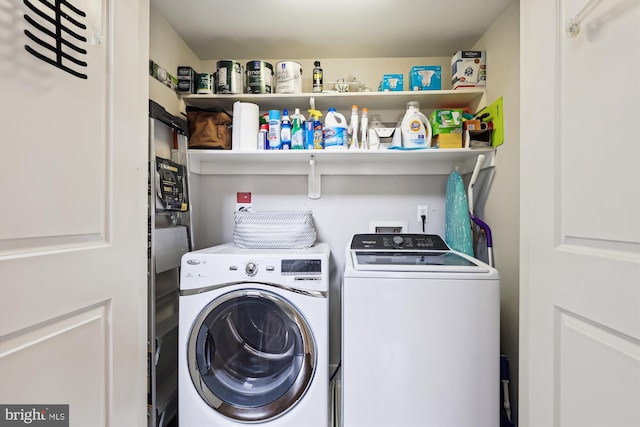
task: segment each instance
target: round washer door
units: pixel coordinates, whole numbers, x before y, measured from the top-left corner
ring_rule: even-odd
[[[197,391],[207,404],[229,419],[246,422],[263,422],[281,415],[293,407],[303,396],[307,390],[315,372],[317,355],[312,333],[306,320],[294,305],[278,294],[268,291],[256,289],[242,289],[225,294],[213,300],[198,316],[189,336],[187,357],[191,378]]]

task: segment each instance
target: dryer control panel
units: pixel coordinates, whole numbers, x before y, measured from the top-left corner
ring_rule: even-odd
[[[398,250],[404,249],[411,250],[427,250],[446,251],[450,250],[449,248],[440,236],[428,234],[384,234],[358,234],[354,235],[351,244],[351,250],[367,249],[372,250],[387,250],[391,249]]]

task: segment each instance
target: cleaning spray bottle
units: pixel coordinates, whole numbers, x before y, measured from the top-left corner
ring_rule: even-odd
[[[351,135],[351,142],[349,148],[352,149],[359,149],[360,147],[358,140],[358,105],[352,105],[351,121],[350,119],[349,131]]]
[[[313,150],[314,149],[323,149],[323,143],[322,124],[319,117],[322,117],[322,113],[318,110],[313,109],[309,109],[309,119],[305,123],[305,127],[304,131],[305,135],[305,148]]]
[[[401,123],[402,145],[405,148],[413,149],[418,148],[429,148],[431,145],[432,130],[429,122],[427,118],[419,109],[419,103],[416,101],[411,101],[407,103],[406,112]]]
[[[360,144],[362,149],[369,149],[368,132],[368,108],[364,107],[362,108],[361,129],[361,135]]]
[[[328,110],[325,120],[323,132],[323,143],[325,149],[347,149],[347,121],[343,114],[337,112],[335,108],[331,107]]]

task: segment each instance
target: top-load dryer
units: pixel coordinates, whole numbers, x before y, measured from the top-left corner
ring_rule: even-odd
[[[439,236],[419,234],[359,234],[354,236],[346,249],[342,302],[342,425],[349,427],[403,426],[492,427],[499,425],[500,406],[499,401],[499,275],[494,268],[476,259],[450,249]]]

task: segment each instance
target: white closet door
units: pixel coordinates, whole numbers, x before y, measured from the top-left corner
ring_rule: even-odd
[[[521,136],[521,194],[522,264],[521,277],[520,426],[639,426],[640,422],[640,131],[638,124],[640,113],[640,2],[636,0],[523,0],[521,4]],[[571,37],[565,32],[566,21],[584,16],[578,35]]]
[[[92,0],[0,0],[0,192],[3,202],[0,212],[0,399],[2,405],[69,405],[70,426],[146,426],[146,312],[147,193],[148,1]]]

